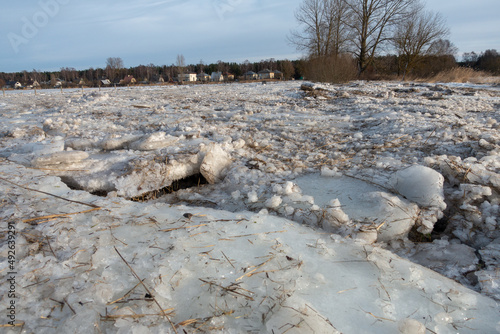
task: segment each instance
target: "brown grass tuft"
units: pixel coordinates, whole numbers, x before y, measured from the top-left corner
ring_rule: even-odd
[[[443,71],[432,77],[427,81],[432,82],[454,82],[465,83],[467,82],[479,84],[500,84],[500,77],[494,77],[487,73],[469,68],[460,67],[456,67],[449,70]]]

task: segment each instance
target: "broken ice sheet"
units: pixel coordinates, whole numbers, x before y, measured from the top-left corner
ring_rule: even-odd
[[[388,241],[399,238],[405,237],[416,222],[419,210],[415,204],[387,192],[382,188],[364,181],[345,176],[337,177],[327,177],[315,174],[298,177],[295,181],[302,190],[304,194],[312,195],[318,205],[325,207],[330,200],[334,199],[338,199],[340,205],[340,209],[348,215],[350,219],[370,225],[374,228],[378,228],[378,241]]]

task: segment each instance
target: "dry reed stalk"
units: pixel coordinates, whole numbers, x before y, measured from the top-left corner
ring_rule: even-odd
[[[89,172],[89,170],[76,170],[62,169],[44,168],[28,167],[26,168],[37,170],[55,171],[66,172]]]
[[[222,250],[221,252],[228,262],[233,268],[235,268],[231,261],[229,259],[224,253]]]
[[[37,282],[23,287],[23,289],[31,287],[37,285],[46,283],[50,281],[50,279],[48,278],[42,281]]]
[[[110,320],[114,320],[118,319],[129,318],[136,319],[151,316],[164,316],[160,313],[156,313],[158,314],[137,314],[117,315],[107,315],[100,318],[105,321]],[[169,308],[162,311],[164,312],[173,310],[173,308]],[[173,312],[169,312],[168,314],[173,314]]]
[[[254,294],[254,293],[248,290],[239,287],[238,284],[240,283],[232,283],[229,286],[225,287],[215,282],[209,281],[202,279],[198,279],[201,281],[206,284],[208,284],[211,286],[215,286],[220,288],[226,292],[234,295],[241,296],[249,300],[254,301],[253,297],[247,295],[241,292],[240,292],[236,290],[240,290]]]
[[[273,256],[266,261],[256,266],[255,267],[254,269],[247,273],[246,273],[240,277],[235,280],[236,281],[238,281],[244,278],[245,277],[251,277],[256,270],[257,270],[275,258]]]
[[[189,236],[191,239],[191,237],[195,237],[195,236],[203,234],[208,233],[208,231],[203,231],[205,232],[200,232]]]
[[[37,223],[38,224],[44,223],[53,220],[56,218],[65,217],[73,215],[82,214],[91,212],[96,211],[101,209],[99,206],[95,208],[83,211],[71,213],[61,214],[57,214],[44,216],[23,220],[24,223],[28,223],[40,220],[45,220],[45,221]]]
[[[141,286],[141,282],[139,282],[123,296],[113,301],[106,304],[107,305],[111,305],[116,303],[124,299],[130,295],[140,284]]]
[[[175,333],[178,334],[174,324],[172,322],[170,318],[165,312],[149,289],[140,278],[130,265],[121,254],[117,249],[118,248],[114,247],[115,250],[119,256],[131,271],[134,276],[141,284],[152,298],[155,303],[159,308],[160,309],[163,316],[167,319]]]
[[[200,227],[209,225],[207,224],[200,224],[198,225],[188,226],[173,228],[161,230],[159,231],[164,232],[168,232],[181,229],[187,229]]]
[[[132,107],[140,109],[143,109],[154,108],[154,106],[136,105],[132,105]]]
[[[10,181],[4,178],[0,177],[0,180],[4,181],[20,188],[30,191],[32,191],[40,193],[57,198],[66,201],[91,207],[97,210],[98,210],[102,208],[98,206],[93,204],[76,201],[67,199],[60,196],[56,195],[46,192],[34,189],[20,185],[16,183]]]
[[[25,323],[24,322],[20,322],[22,323],[18,323],[13,325],[8,324],[4,324],[0,325],[0,328],[18,327],[23,327]]]
[[[198,321],[198,319],[189,319],[184,321],[183,321],[177,324],[179,326],[187,326],[191,324],[197,323]]]
[[[345,289],[337,292],[337,294],[339,294],[353,290],[357,289],[357,287],[352,288],[346,289]]]
[[[392,322],[396,322],[394,320],[382,317],[377,316],[370,312],[369,312],[362,310],[364,312],[370,315],[376,319],[379,320],[383,320]]]
[[[288,231],[286,230],[282,230],[280,231],[275,231],[267,232],[257,233],[241,235],[232,236],[228,236],[228,238],[236,238],[252,236],[265,235],[276,233],[284,233]],[[221,240],[220,238],[219,240]]]
[[[57,258],[57,257],[54,252],[52,248],[48,237],[46,237],[47,243],[52,254],[53,254],[54,258],[58,259]]]

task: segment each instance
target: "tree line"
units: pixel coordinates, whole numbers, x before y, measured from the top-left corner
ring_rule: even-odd
[[[164,82],[176,82],[178,74],[190,72],[199,74],[203,72],[209,74],[216,72],[231,73],[237,78],[250,71],[257,72],[267,69],[274,71],[281,71],[283,80],[300,79],[303,75],[302,71],[301,60],[277,60],[272,58],[255,62],[251,62],[247,60],[242,63],[219,61],[215,63],[205,64],[202,59],[196,64],[187,65],[183,63],[184,56],[179,55],[176,64],[158,66],[154,64],[142,65],[126,68],[121,57],[111,57],[106,59],[106,66],[99,68],[91,68],[83,70],[78,70],[72,67],[63,67],[58,71],[43,71],[37,70],[8,73],[0,72],[0,88],[8,82],[19,82],[25,87],[36,81],[43,87],[53,87],[58,82],[62,82],[64,87],[74,87],[81,85],[96,87],[100,85],[102,80],[107,79],[114,84],[118,84],[124,79],[130,76],[135,78],[138,83],[156,83],[162,78]]]
[[[487,72],[491,73],[495,75],[500,75],[500,54],[497,50],[493,49],[489,49],[479,54],[473,51],[471,52],[464,53],[460,65],[466,67],[472,68],[476,70]]]
[[[420,0],[304,0],[295,12],[298,28],[290,32],[289,41],[306,54],[307,62],[305,68],[306,76],[313,80],[337,82],[346,81],[355,78],[371,78],[375,74],[379,76],[390,75],[405,79],[407,75],[418,76],[428,76],[457,65],[454,57],[458,49],[448,40],[449,30],[441,14],[426,10],[425,6]],[[482,57],[482,62],[471,52],[468,63],[472,66],[492,72],[498,71],[497,54],[485,53]]]

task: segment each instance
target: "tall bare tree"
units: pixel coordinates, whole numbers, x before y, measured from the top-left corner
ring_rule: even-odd
[[[106,74],[108,78],[109,79],[114,80],[118,74],[120,70],[124,68],[123,60],[119,57],[108,57],[106,61]]]
[[[324,8],[326,15],[326,23],[323,28],[324,29],[323,33],[325,37],[326,46],[325,49],[326,55],[332,55],[337,56],[347,51],[347,45],[352,35],[346,22],[349,22],[350,10],[345,0],[328,0],[324,2]]]
[[[429,53],[433,55],[440,56],[455,56],[458,51],[458,49],[450,40],[446,39],[438,39],[431,44],[429,48]]]
[[[319,57],[333,55],[337,55],[342,51],[347,40],[346,26],[343,17],[348,16],[348,12],[349,8],[346,3],[346,0],[304,0],[296,12],[295,17],[300,26],[300,31],[293,30],[288,38],[289,41],[297,47],[297,49],[306,51],[310,57]]]
[[[372,63],[378,49],[392,37],[390,30],[397,24],[409,16],[411,12],[418,0],[345,0],[350,10],[350,16],[344,18],[345,24],[349,26],[355,37],[351,39],[354,47],[354,54],[357,60],[359,73],[365,71]]]
[[[450,33],[446,25],[445,19],[438,13],[433,13],[429,11],[424,11],[421,7],[417,7],[413,13],[404,20],[400,21],[397,25],[393,38],[394,45],[398,54],[399,69],[403,72],[403,81],[407,74],[418,62],[421,56],[427,55],[432,52],[434,43],[443,38]]]
[[[180,78],[179,78],[181,81],[182,82],[186,64],[185,63],[185,58],[182,54],[178,54],[177,56],[176,63],[177,69],[180,76]]]

